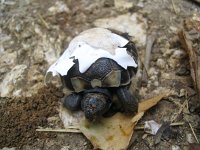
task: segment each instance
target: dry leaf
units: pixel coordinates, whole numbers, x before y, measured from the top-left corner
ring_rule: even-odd
[[[83,120],[82,124],[80,127],[80,129],[85,136],[90,140],[93,145],[95,149],[98,148],[108,150],[115,150],[126,149],[128,145],[133,132],[134,125],[131,121],[131,117],[126,116],[120,113],[117,113],[117,114],[110,118],[105,118],[100,120],[102,121],[96,123],[92,123],[87,121],[88,120]]]
[[[68,128],[73,126],[79,128],[79,125],[81,121],[84,117],[84,113],[82,111],[78,111],[72,112],[68,110],[61,105],[58,111],[59,111],[59,116],[61,119],[63,123],[65,128],[68,129]]]
[[[138,113],[133,117],[131,121],[134,123],[138,122],[140,119],[144,114],[144,112],[140,112]]]
[[[138,112],[144,112],[158,103],[163,97],[167,96],[168,93],[164,93],[164,94],[159,95],[149,99],[141,102],[140,104],[139,102]]]

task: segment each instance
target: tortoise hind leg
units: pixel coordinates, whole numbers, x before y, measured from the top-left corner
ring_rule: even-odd
[[[125,113],[132,114],[136,113],[138,109],[138,102],[137,98],[132,95],[131,94],[128,90],[128,87],[127,86],[124,86],[117,88],[117,96],[122,105],[122,109]]]
[[[68,109],[72,111],[80,110],[81,108],[81,104],[82,96],[81,95],[76,93],[73,93],[69,95],[64,97],[64,101],[63,105]]]

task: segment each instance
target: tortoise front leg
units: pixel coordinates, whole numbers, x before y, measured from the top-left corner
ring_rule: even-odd
[[[132,114],[136,113],[138,109],[138,102],[137,98],[130,94],[129,90],[128,92],[128,87],[126,86],[121,87],[117,88],[117,96],[122,105],[122,108],[125,113]]]
[[[72,111],[80,110],[81,109],[81,105],[82,95],[77,93],[73,93],[69,95],[64,97],[64,101],[63,105],[68,109]]]

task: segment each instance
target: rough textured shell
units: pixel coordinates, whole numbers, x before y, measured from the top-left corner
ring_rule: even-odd
[[[82,73],[80,73],[79,68],[79,64],[78,60],[75,60],[75,65],[72,66],[69,71],[67,75],[61,77],[62,82],[64,86],[68,89],[72,91],[79,92],[86,90],[91,89],[98,87],[109,88],[124,86],[128,85],[131,81],[132,78],[135,74],[137,70],[136,68],[130,67],[126,69],[123,68],[117,64],[114,60],[105,58],[100,58],[91,65],[86,72]]]

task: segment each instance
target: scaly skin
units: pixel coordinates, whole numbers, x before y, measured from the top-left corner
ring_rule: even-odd
[[[124,87],[118,87],[117,90],[117,94],[118,98],[122,105],[123,112],[127,113],[128,114],[133,114],[137,112],[138,108],[138,101],[136,97],[132,96],[128,90],[128,87],[126,86],[122,86]]]
[[[91,121],[95,121],[101,116],[108,111],[111,105],[111,103],[108,97],[103,94],[99,93],[87,93],[84,97],[81,103],[82,110],[84,111],[85,115],[86,118]]]
[[[88,90],[78,93],[73,93],[69,95],[64,98],[64,106],[68,109],[72,111],[80,110],[81,109],[84,111],[85,115],[86,118],[91,121],[94,121],[104,114],[108,111],[111,105],[111,96],[110,92],[106,89],[100,88],[96,88]]]

